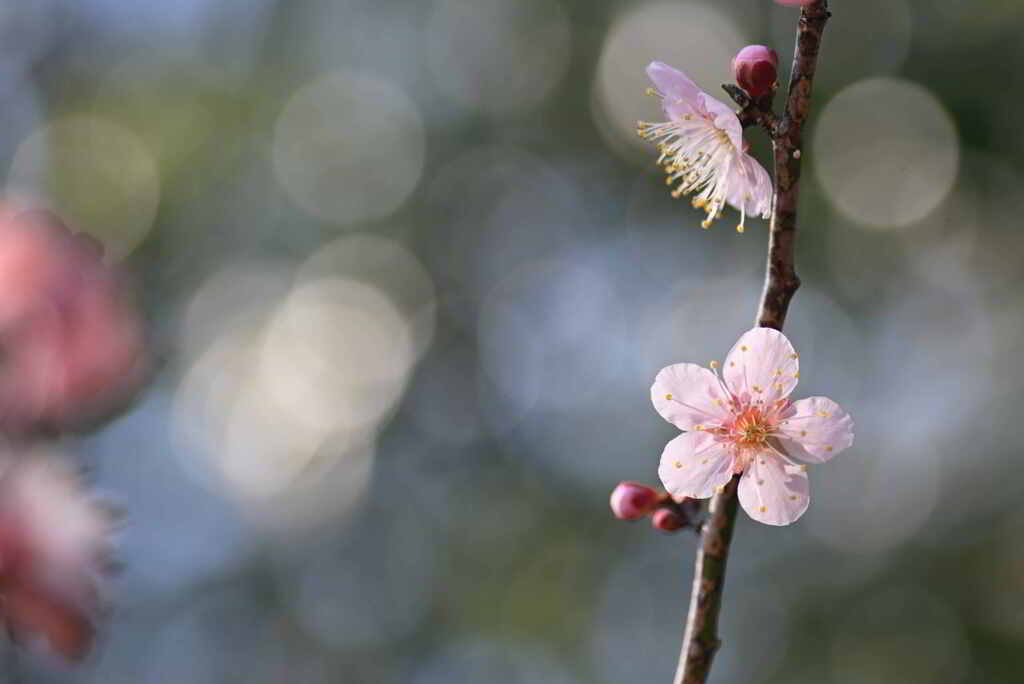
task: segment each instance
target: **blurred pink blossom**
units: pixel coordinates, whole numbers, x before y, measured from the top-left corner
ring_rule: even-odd
[[[702,226],[706,228],[721,214],[727,202],[742,213],[737,230],[743,233],[746,213],[769,219],[772,205],[772,182],[766,170],[745,151],[742,126],[737,116],[730,107],[700,90],[684,73],[660,62],[652,62],[646,71],[658,90],[654,92],[662,98],[662,107],[670,121],[658,123],[638,122],[638,132],[643,138],[657,143],[660,153],[658,160],[668,174],[668,185],[679,183],[671,193],[675,197],[694,193],[693,206],[705,210],[707,217]]]
[[[75,474],[60,460],[32,456],[8,463],[0,479],[0,614],[13,638],[19,642],[42,645],[66,659],[75,660],[84,656],[91,644],[94,632],[94,621],[100,608],[99,583],[107,563],[110,521],[105,511],[86,496]]]
[[[55,216],[43,211],[25,211],[9,205],[0,207],[0,359],[0,428],[16,433],[63,428],[97,417],[136,388],[144,373],[142,323],[118,275],[102,261],[102,247],[89,236],[72,234]]]
[[[773,525],[787,525],[799,519],[810,502],[806,465],[796,464],[793,459],[812,464],[824,463],[853,443],[853,420],[832,400],[818,396],[791,402],[788,398],[799,378],[799,359],[788,339],[781,332],[768,328],[755,328],[743,334],[726,358],[721,377],[713,370],[686,363],[669,366],[659,372],[651,390],[652,401],[662,417],[685,432],[669,442],[662,455],[658,472],[665,487],[677,501],[686,497],[707,498],[728,483],[734,474],[742,474],[738,492],[741,505],[754,520]]]

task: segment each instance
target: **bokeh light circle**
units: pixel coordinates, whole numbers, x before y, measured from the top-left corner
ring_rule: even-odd
[[[346,71],[322,76],[298,89],[288,101],[276,123],[273,138],[273,161],[276,177],[291,199],[303,210],[320,219],[346,224],[385,216],[396,210],[408,197],[420,180],[425,158],[425,131],[417,106],[393,83],[366,74]]]
[[[641,149],[642,142],[635,133],[637,119],[660,121],[664,117],[655,98],[646,98],[642,95],[650,85],[644,69],[652,61],[662,61],[686,72],[698,85],[719,99],[725,99],[718,84],[731,79],[731,59],[745,43],[744,35],[731,19],[708,3],[648,2],[634,7],[617,17],[608,33],[599,62],[593,95],[596,121],[601,131],[614,148],[626,152]]]
[[[390,409],[400,396],[414,359],[414,354],[409,327],[390,299],[377,289],[357,281],[338,278],[327,278],[302,284],[287,298],[268,325],[259,363],[259,372],[265,383],[265,389],[279,409],[297,421],[321,432],[361,430],[372,426]]]
[[[123,126],[110,120],[83,115],[73,115],[44,125],[31,134],[17,149],[10,168],[9,183],[13,193],[36,198],[49,206],[77,229],[89,233],[101,241],[114,260],[127,255],[143,240],[152,227],[161,194],[159,171],[153,152],[140,137]]]
[[[959,144],[956,128],[947,110],[935,96],[918,84],[901,79],[875,78],[858,82],[837,94],[824,109],[814,132],[814,168],[827,196],[842,214],[856,222],[872,228],[903,227],[921,219],[937,207],[951,190],[956,179],[959,161]]]
[[[436,289],[432,278],[417,256],[401,243],[386,237],[365,233],[355,233],[343,236],[319,248],[298,268],[297,279],[301,282],[327,278],[342,278],[370,285],[386,295],[411,328],[412,341],[418,356],[424,353],[432,341],[436,323]]]
[[[465,107],[482,111],[493,116],[525,113],[539,105],[558,83],[567,69],[570,54],[571,32],[567,16],[559,3],[551,0],[520,0],[514,3],[503,0],[441,0],[435,6],[427,25],[427,57],[432,76],[441,90]]]

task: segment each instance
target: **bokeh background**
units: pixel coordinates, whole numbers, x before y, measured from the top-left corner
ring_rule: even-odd
[[[125,509],[113,614],[93,657],[81,667],[61,669],[7,650],[4,668],[21,682],[319,684],[602,684],[670,681],[677,655],[697,539],[612,520],[606,496],[619,479],[655,480],[660,448],[676,433],[649,406],[648,384],[666,363],[718,359],[752,322],[761,282],[767,227],[756,220],[739,236],[730,217],[700,231],[700,213],[669,197],[651,152],[633,133],[635,119],[658,120],[642,67],[655,58],[683,68],[713,94],[729,75],[729,58],[747,42],[773,44],[788,65],[797,13],[764,0],[32,0],[0,1],[0,163],[7,193],[37,198],[100,240],[135,276],[158,363],[151,387],[133,408],[105,429],[66,447],[92,467],[98,487]],[[806,143],[798,266],[804,281],[786,328],[802,357],[801,395],[827,394],[849,408],[858,425],[855,447],[812,473],[812,506],[800,523],[781,530],[738,521],[713,682],[811,684],[1017,682],[1024,667],[1024,477],[1021,470],[1024,136],[1021,131],[1024,5],[1014,0],[833,0]],[[762,134],[749,132],[755,153],[768,162]]]

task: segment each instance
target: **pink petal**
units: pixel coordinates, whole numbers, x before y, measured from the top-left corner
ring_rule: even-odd
[[[729,186],[731,190],[727,202],[739,210],[743,210],[750,216],[770,217],[773,189],[771,177],[758,161],[746,154],[741,154],[739,163],[730,170]]]
[[[695,364],[681,363],[663,368],[658,374],[651,389],[652,402],[660,415],[675,426],[683,430],[692,430],[695,426],[712,424],[719,425],[729,417],[728,402],[730,398],[715,375],[707,369]]]
[[[799,368],[797,355],[789,341],[781,332],[770,328],[759,327],[750,330],[743,334],[729,353],[723,366],[723,374],[727,387],[741,399],[767,406],[788,396],[796,386]]]
[[[663,452],[659,468],[659,475],[666,490],[678,501],[686,497],[699,499],[710,497],[720,487],[724,486],[732,478],[734,459],[727,445],[706,432],[685,432],[668,443]]]
[[[699,107],[699,96],[702,92],[691,79],[682,72],[661,62],[654,61],[648,65],[646,72],[651,80],[666,99],[685,103],[694,108]],[[666,105],[672,103],[666,101]]]
[[[719,130],[724,130],[737,150],[743,150],[742,126],[736,114],[732,108],[703,92],[700,95],[701,106]]]
[[[782,415],[782,421],[778,428],[779,440],[789,456],[811,463],[824,463],[853,444],[853,422],[849,414],[833,401],[825,397],[812,397],[795,401]]]
[[[738,489],[739,500],[744,509],[754,520],[771,525],[788,525],[800,518],[808,507],[810,500],[807,474],[799,467],[787,466],[780,457],[772,453],[766,453],[755,458],[742,477]]]

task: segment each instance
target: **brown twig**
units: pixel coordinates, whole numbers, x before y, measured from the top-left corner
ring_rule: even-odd
[[[802,129],[810,108],[810,97],[822,33],[830,15],[826,0],[818,0],[801,10],[792,70],[785,111],[769,128],[773,142],[775,187],[765,282],[757,316],[757,326],[782,329],[790,302],[800,284],[794,265],[794,251],[802,142]],[[704,684],[707,680],[714,656],[720,645],[717,628],[729,551],[736,517],[738,476],[734,476],[724,489],[711,500],[709,518],[705,526],[696,558],[694,581],[684,638],[674,684]]]

